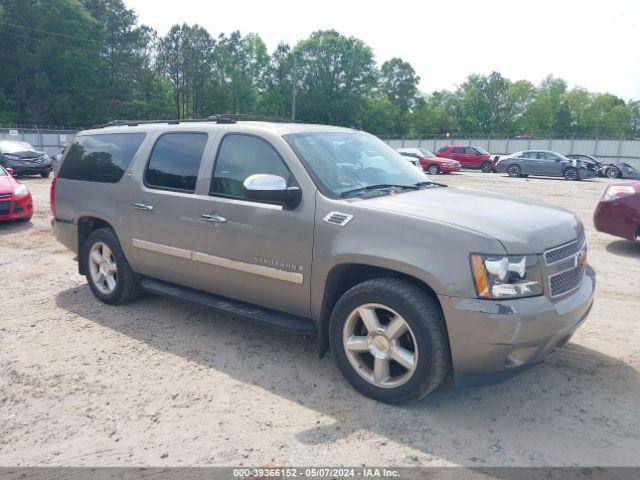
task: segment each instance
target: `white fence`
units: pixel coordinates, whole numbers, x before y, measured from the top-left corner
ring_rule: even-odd
[[[452,139],[439,138],[435,139],[388,139],[384,140],[393,148],[424,148],[434,152],[447,145],[473,145],[484,149],[493,154],[503,155],[531,149],[550,150],[563,154],[570,153],[577,153],[591,155],[605,163],[615,163],[622,162],[629,163],[640,170],[640,140],[614,140],[592,139],[491,139],[483,138]]]
[[[0,129],[0,141],[4,140],[19,141],[26,142],[30,144],[37,150],[46,152],[51,155],[60,152],[61,148],[69,144],[72,140],[76,132],[71,130],[19,129],[3,129]]]

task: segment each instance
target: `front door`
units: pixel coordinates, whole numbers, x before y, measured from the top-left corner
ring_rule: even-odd
[[[278,151],[263,138],[250,134],[229,133],[222,138],[214,165],[209,195],[198,195],[198,245],[194,257],[200,268],[200,288],[208,291],[254,304],[303,316],[310,316],[310,287],[315,205],[313,195],[303,195],[302,202],[293,210],[287,210],[279,205],[255,202],[247,199],[243,183],[246,178],[255,174],[271,174],[283,177],[289,186],[296,186],[296,180]]]

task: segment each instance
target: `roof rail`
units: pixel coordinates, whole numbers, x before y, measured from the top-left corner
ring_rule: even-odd
[[[253,120],[271,122],[289,122],[294,123],[294,121],[288,118],[273,116],[254,114],[216,114],[203,119],[183,119],[161,120],[113,120],[105,124],[99,125],[92,127],[94,129],[104,128],[114,126],[134,126],[152,124],[165,124],[174,125],[188,123],[193,123],[214,122],[220,124],[233,124],[240,120]]]

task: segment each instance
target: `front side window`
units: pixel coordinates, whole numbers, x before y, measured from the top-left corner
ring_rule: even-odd
[[[454,148],[452,151],[452,153],[463,154],[465,154],[466,150],[466,148]]]
[[[360,189],[371,189],[398,186],[412,186],[427,181],[426,177],[407,162],[395,151],[379,139],[366,133],[350,132],[323,132],[319,133],[304,133],[283,135],[285,139],[305,165],[321,191],[332,199],[347,195]]]
[[[286,180],[288,186],[293,186],[294,182],[293,177],[276,150],[269,143],[262,139],[254,136],[243,134],[228,134],[223,138],[215,164],[213,176],[209,194],[242,199],[246,199],[246,191],[243,184],[248,177],[255,174],[268,174],[280,176]]]
[[[159,138],[155,145],[149,160],[145,174],[145,185],[152,188],[193,193],[195,189],[199,170],[208,137],[207,133],[166,133]]]
[[[449,147],[443,147],[438,150],[438,153],[443,153],[447,152],[448,148]]]
[[[71,180],[85,181],[103,183],[117,183],[121,179],[146,137],[146,133],[123,133],[121,134],[103,134],[79,136],[70,147],[59,171],[58,177]]]
[[[483,149],[478,147],[474,147],[475,152],[481,155],[490,155],[490,153]]]

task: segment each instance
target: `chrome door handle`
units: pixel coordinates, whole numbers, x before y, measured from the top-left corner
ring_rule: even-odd
[[[208,221],[218,223],[224,223],[228,222],[226,218],[215,214],[204,214],[200,217]]]
[[[152,211],[154,208],[153,206],[145,203],[135,203],[134,206],[135,209],[148,211]]]

